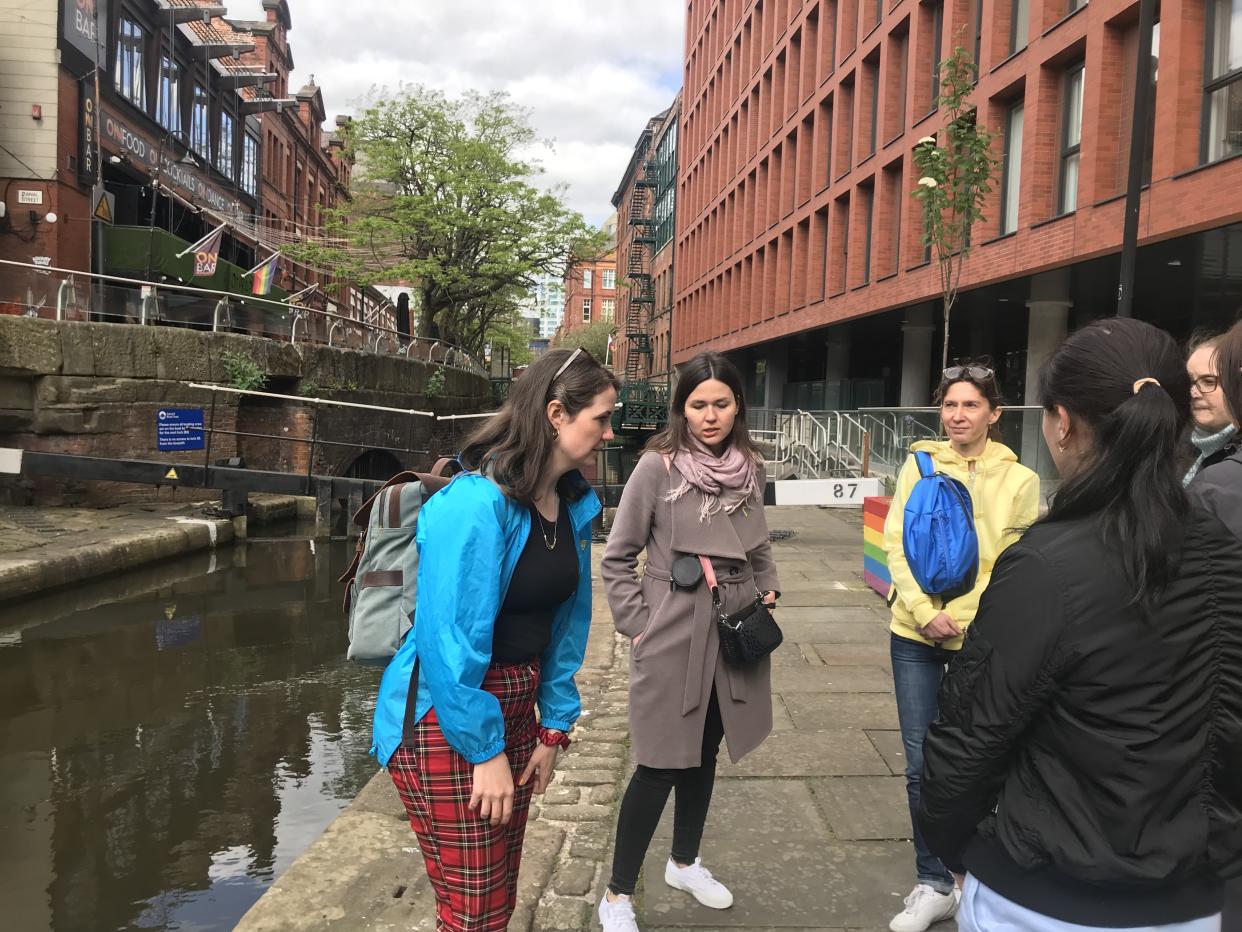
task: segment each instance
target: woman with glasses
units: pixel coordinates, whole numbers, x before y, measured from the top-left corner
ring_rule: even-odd
[[[1242,550],[1218,518],[1188,500],[1175,458],[1189,416],[1190,388],[1183,357],[1167,333],[1135,319],[1097,320],[1072,335],[1049,359],[1039,377],[1045,439],[1062,481],[1048,512],[999,558],[971,629],[941,691],[940,716],[927,733],[919,825],[928,845],[964,882],[958,921],[960,932],[1084,932],[1107,929],[1137,932],[1220,932],[1224,879],[1242,874]]]
[[[960,895],[951,872],[929,850],[914,819],[919,807],[923,736],[938,714],[937,697],[947,664],[963,644],[963,635],[973,620],[996,559],[1039,514],[1039,477],[1030,469],[1019,464],[1014,453],[997,439],[1002,402],[993,370],[984,364],[964,364],[945,368],[935,396],[940,409],[941,424],[947,439],[917,442],[899,475],[884,532],[884,546],[892,579],[890,645],[895,691],[906,761],[906,779],[915,853],[916,883],[902,910],[890,923],[892,932],[920,932],[956,913]],[[979,548],[977,583],[969,591],[949,600],[922,592],[907,561],[903,545],[904,509],[920,474],[914,453],[929,453],[936,471],[960,481],[970,493]]]
[[[518,868],[531,794],[544,792],[581,706],[574,678],[584,657],[591,614],[590,524],[601,506],[581,474],[609,438],[618,388],[617,379],[581,349],[547,352],[513,383],[508,402],[467,440],[459,460],[466,469],[425,503],[417,521],[418,597],[411,632],[384,672],[375,715],[373,752],[390,773],[418,839],[437,903],[436,929],[440,932],[497,932],[507,928],[516,903]]]
[[[1224,460],[1238,449],[1238,430],[1220,385],[1218,366],[1218,352],[1222,337],[1216,335],[1192,340],[1187,365],[1191,388],[1191,414],[1194,425],[1191,440],[1197,455],[1184,477],[1183,484],[1189,486],[1202,469]]]

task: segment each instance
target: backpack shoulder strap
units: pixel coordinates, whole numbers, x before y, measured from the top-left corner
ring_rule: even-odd
[[[916,451],[914,455],[920,474],[921,478],[929,478],[935,475],[936,471],[931,455],[925,451]]]

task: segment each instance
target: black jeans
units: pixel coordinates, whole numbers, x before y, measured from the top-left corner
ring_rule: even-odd
[[[716,691],[713,686],[705,719],[700,766],[684,769],[661,769],[638,765],[624,796],[619,817],[618,832],[609,889],[615,894],[633,895],[641,867],[671,790],[676,789],[671,859],[683,864],[692,864],[697,856],[713,791],[717,756],[724,732]]]

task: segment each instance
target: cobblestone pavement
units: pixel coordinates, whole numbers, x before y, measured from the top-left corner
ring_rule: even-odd
[[[738,766],[723,763],[703,846],[704,862],[735,892],[736,904],[726,912],[706,909],[662,882],[670,829],[671,804],[651,850],[636,899],[642,932],[691,929],[739,932],[883,930],[914,882],[901,750],[888,655],[887,612],[881,600],[861,583],[861,515],[815,508],[770,508],[769,526],[794,531],[792,538],[773,544],[784,590],[778,617],[787,637],[774,662],[774,735]],[[628,646],[614,633],[599,584],[586,662],[579,679],[585,706],[572,746],[529,825],[517,912],[509,928],[518,932],[597,929],[595,905],[607,879],[620,792],[629,773],[627,724]],[[412,833],[387,775],[382,772],[237,926],[243,932],[266,930],[432,930],[433,902]],[[935,926],[935,932],[953,932],[954,922]]]

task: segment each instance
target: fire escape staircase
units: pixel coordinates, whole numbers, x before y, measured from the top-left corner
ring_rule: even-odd
[[[625,261],[625,275],[628,292],[624,334],[627,343],[622,396],[622,427],[643,430],[661,428],[666,420],[667,386],[653,384],[650,375],[652,364],[652,344],[650,328],[655,299],[652,265],[655,242],[655,222],[653,206],[657,184],[656,166],[645,146],[640,162],[641,167],[630,194],[628,217],[631,235]]]

